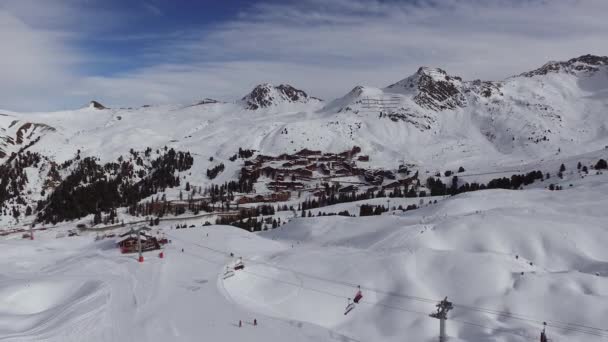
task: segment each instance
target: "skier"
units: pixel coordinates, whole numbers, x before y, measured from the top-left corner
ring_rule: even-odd
[[[239,328],[242,327],[242,322],[243,321],[239,320]]]
[[[546,322],[543,322],[543,326],[544,325],[542,332],[541,330],[540,338],[540,342],[548,342],[548,340],[545,332]]]
[[[184,251],[183,247],[181,251],[184,252]]]
[[[255,326],[257,326],[257,321],[258,320],[254,319],[253,324]]]

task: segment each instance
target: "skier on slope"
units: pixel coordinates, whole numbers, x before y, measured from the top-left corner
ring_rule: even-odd
[[[541,330],[540,338],[540,342],[548,342],[548,338],[547,338],[545,329],[546,325],[546,322],[543,322],[543,327],[544,325],[542,332]]]

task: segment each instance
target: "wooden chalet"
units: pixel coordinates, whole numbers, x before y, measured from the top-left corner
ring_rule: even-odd
[[[138,252],[138,238],[136,230],[131,229],[130,231],[119,236],[124,239],[121,239],[117,244],[123,254],[128,253],[134,253]],[[160,249],[161,245],[157,238],[146,233],[146,231],[150,231],[150,228],[145,227],[139,232],[141,243],[142,251],[147,251]]]
[[[353,185],[349,185],[339,189],[338,192],[341,193],[346,193],[355,192],[359,189],[355,186]]]
[[[276,192],[269,194],[265,196],[261,195],[258,195],[251,197],[244,196],[238,199],[237,203],[240,204],[254,203],[263,202],[277,202],[286,201],[290,199],[291,195],[287,190],[283,192]]]
[[[320,163],[320,169],[321,173],[323,173],[325,175],[329,175],[330,173],[330,169],[327,164],[322,163],[321,165]]]
[[[350,175],[351,173],[351,171],[345,168],[341,167],[335,170],[335,174],[338,175]]]
[[[257,196],[250,197],[244,196],[238,199],[237,202],[239,204],[255,203],[259,202],[263,202],[265,201],[265,197],[261,195],[255,195]]]
[[[291,171],[290,173],[297,176],[304,177],[311,177],[313,176],[313,172],[305,168],[299,168],[294,170],[289,170]]]
[[[262,155],[258,155],[256,158],[256,163],[260,164],[265,162],[277,160],[278,158],[270,156]]]
[[[311,150],[304,148],[296,153],[296,155],[301,156],[306,156],[304,157],[320,155],[323,153],[320,151]]]
[[[270,194],[267,199],[269,201],[274,202],[278,202],[290,200],[291,194],[290,192],[276,192],[271,194]]]
[[[302,189],[304,188],[304,184],[300,182],[275,181],[274,182],[270,182],[268,183],[268,187],[269,189],[280,190],[293,190]]]
[[[391,189],[398,188],[404,185],[401,181],[396,181],[394,182],[393,182],[383,186],[382,188],[385,189]]]
[[[371,170],[367,170],[364,174],[364,180],[373,185],[381,185],[384,180],[384,179],[383,175],[376,170],[376,171]]]
[[[407,186],[411,184],[416,177],[411,177],[407,178],[395,181],[386,185],[381,188],[385,189],[390,189],[399,187],[403,186]]]
[[[294,160],[299,159],[299,157],[295,155],[291,155],[286,153],[283,153],[277,157],[277,160]]]

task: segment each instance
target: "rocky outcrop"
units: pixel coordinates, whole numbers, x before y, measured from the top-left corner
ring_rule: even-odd
[[[90,102],[89,107],[89,108],[100,109],[107,109],[107,107],[106,107],[100,103],[94,100]]]
[[[411,92],[415,103],[424,108],[429,110],[438,111],[466,106],[466,100],[464,96],[462,87],[463,83],[461,78],[457,76],[450,76],[444,70],[437,68],[420,67],[415,74],[407,78],[385,88],[390,91],[396,91],[402,93]]]
[[[569,74],[588,73],[592,73],[598,71],[603,66],[608,66],[608,56],[597,56],[588,54],[575,58],[573,58],[567,61],[559,62],[554,61],[546,63],[546,64],[539,68],[531,71],[520,74],[519,76],[528,77],[532,77],[542,75],[546,75],[550,73],[564,72]]]
[[[278,86],[274,86],[271,84],[262,84],[255,87],[249,94],[242,98],[246,108],[252,110],[269,107],[283,103],[307,103],[311,98],[303,91],[286,84],[282,84]]]

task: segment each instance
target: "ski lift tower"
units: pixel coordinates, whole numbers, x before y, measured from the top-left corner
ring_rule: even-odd
[[[429,316],[440,320],[440,329],[439,342],[446,342],[447,338],[445,332],[445,322],[447,319],[447,312],[454,308],[452,302],[447,301],[447,295],[444,300],[440,302],[436,305],[438,311],[429,315]]]
[[[130,232],[127,234],[136,234],[137,238],[137,246],[139,257],[138,256],[138,261],[143,264],[144,259],[142,251],[141,234],[145,231],[150,231],[151,229],[145,226],[142,226],[138,228],[131,228]]]

